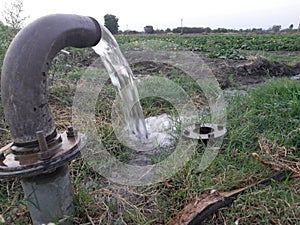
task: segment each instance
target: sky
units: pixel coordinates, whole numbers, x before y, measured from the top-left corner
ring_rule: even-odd
[[[300,21],[300,0],[204,0],[148,0],[146,1],[138,0],[51,0],[47,1],[29,0],[23,0],[23,15],[30,17],[26,20],[26,24],[42,16],[55,13],[64,13],[84,15],[93,17],[103,24],[105,14],[114,14],[119,20],[119,30],[133,30],[142,31],[146,25],[151,25],[156,29],[163,29],[180,27],[182,22],[183,26],[192,27],[210,27],[214,29],[219,28],[245,29],[250,28],[260,28],[267,29],[275,25],[281,25],[283,29],[289,27],[292,23],[296,29]],[[0,7],[0,11],[3,12],[5,5],[9,5],[12,0],[1,0]],[[1,21],[4,21],[1,15]]]

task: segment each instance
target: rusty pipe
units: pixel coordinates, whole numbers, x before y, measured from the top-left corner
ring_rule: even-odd
[[[101,35],[101,30],[100,26],[96,20],[90,17],[66,14],[53,14],[38,19],[27,26],[18,33],[9,47],[6,54],[3,64],[1,82],[1,89],[2,101],[5,117],[10,129],[14,145],[26,147],[27,146],[38,145],[36,134],[37,131],[44,131],[47,142],[56,136],[54,123],[52,114],[48,104],[47,93],[47,74],[53,57],[62,49],[69,46],[81,48],[94,46],[100,41]]]

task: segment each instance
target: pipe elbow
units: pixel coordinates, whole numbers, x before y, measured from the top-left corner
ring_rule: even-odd
[[[12,139],[16,145],[25,145],[28,143],[36,142],[36,131],[43,131],[48,138],[56,132],[52,114],[48,104],[47,83],[47,74],[53,57],[62,49],[69,46],[81,48],[94,46],[101,40],[101,30],[100,26],[96,20],[90,17],[65,14],[53,14],[36,20],[20,31],[11,44],[8,49],[3,63],[1,85],[2,102],[6,120],[10,128]]]

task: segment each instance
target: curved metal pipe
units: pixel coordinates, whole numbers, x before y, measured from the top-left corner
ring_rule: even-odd
[[[52,114],[48,104],[47,93],[47,73],[53,58],[59,51],[65,47],[69,46],[81,48],[94,46],[100,41],[101,35],[101,30],[100,26],[96,20],[90,17],[66,14],[55,14],[40,18],[30,24],[19,32],[9,47],[5,57],[2,70],[1,87],[2,100],[5,117],[10,129],[12,138],[15,145],[20,146],[37,145],[36,131],[44,131],[47,141],[55,136],[55,128]]]

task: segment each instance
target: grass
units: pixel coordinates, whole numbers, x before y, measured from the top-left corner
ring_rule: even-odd
[[[292,64],[300,61],[300,56],[299,52],[298,54],[279,54],[277,53],[273,54],[269,53],[265,53],[264,56],[266,58],[270,60],[278,61],[282,61],[291,63]]]
[[[253,90],[249,90],[246,95],[237,95],[228,99],[227,114],[227,132],[220,152],[212,163],[206,170],[201,172],[198,168],[202,155],[195,152],[190,161],[173,176],[159,183],[142,187],[129,187],[113,184],[95,172],[81,159],[73,160],[70,164],[70,171],[74,188],[74,197],[76,212],[73,224],[166,224],[174,214],[197,196],[212,188],[220,190],[230,190],[248,185],[273,174],[272,170],[260,164],[252,157],[252,153],[256,152],[260,153],[258,142],[262,137],[279,146],[285,146],[289,152],[299,158],[300,138],[300,82],[284,79],[269,81]],[[205,224],[241,224],[300,224],[300,187],[299,180],[288,179],[284,182],[272,184],[268,187],[251,191],[239,197],[231,207],[222,209],[206,220]],[[57,127],[62,131],[71,122],[71,105],[77,81],[81,74],[82,67],[75,67],[58,78],[50,77],[50,102],[52,110],[55,115]],[[116,93],[109,81],[102,90],[95,108],[95,115],[98,131],[105,145],[119,160],[126,161],[130,156],[124,147],[116,141],[111,125],[110,112]],[[30,218],[25,202],[19,181],[0,182],[0,213],[5,219],[7,224],[30,224]],[[169,72],[156,74],[162,76],[167,76],[186,90],[191,97],[195,105],[205,105],[201,90],[179,71],[175,71],[172,67]],[[147,115],[157,115],[163,113],[170,113],[177,115],[170,103],[159,98],[146,98],[141,101]],[[5,124],[1,107],[0,108],[0,142],[2,146],[8,142],[10,138]],[[65,69],[59,65],[53,68],[54,73]],[[176,74],[173,78],[170,74]]]

